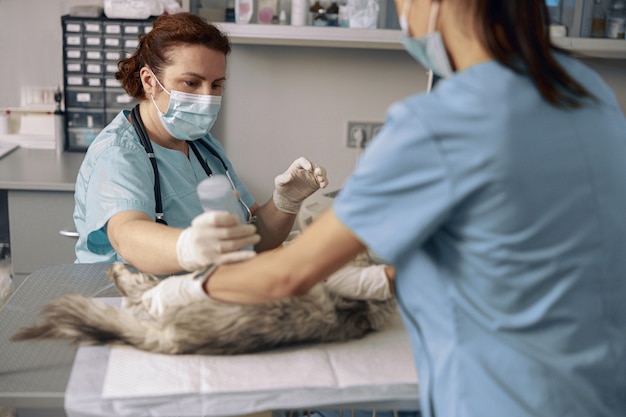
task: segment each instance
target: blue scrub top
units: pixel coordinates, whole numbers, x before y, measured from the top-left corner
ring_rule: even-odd
[[[76,181],[74,220],[79,237],[76,247],[77,263],[110,263],[123,260],[113,249],[106,234],[105,227],[109,219],[117,213],[128,210],[142,211],[155,219],[154,173],[153,168],[134,128],[127,118],[129,111],[122,111],[115,118],[96,138],[87,151]],[[170,227],[187,228],[195,217],[203,212],[196,191],[197,186],[207,175],[192,151],[188,158],[179,151],[168,149],[152,143],[158,165],[164,217]],[[251,194],[238,177],[222,147],[210,134],[203,139],[219,154],[226,164],[237,189],[246,205],[251,208],[255,201]],[[226,174],[220,161],[201,145],[196,146],[214,174]],[[241,212],[243,222],[245,214]]]
[[[622,417],[626,414],[626,121],[613,94],[598,75],[574,59],[558,56],[563,66],[598,99],[586,102],[582,109],[560,110],[546,103],[529,79],[494,62],[482,63],[439,83],[432,93],[416,95],[390,107],[384,128],[369,146],[334,204],[335,215],[366,245],[397,268],[396,290],[402,314],[411,337],[418,372],[423,416],[470,417],[587,417],[591,416]]]

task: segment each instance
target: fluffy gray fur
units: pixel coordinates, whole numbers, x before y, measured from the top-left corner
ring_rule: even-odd
[[[120,310],[93,299],[73,294],[63,296],[47,304],[42,311],[43,323],[23,329],[13,336],[13,340],[46,339],[67,339],[73,343],[129,345],[147,351],[170,354],[238,354],[268,350],[276,347],[301,343],[342,341],[362,337],[369,332],[383,328],[393,315],[396,305],[393,299],[383,301],[350,299],[331,292],[322,284],[317,285],[305,296],[288,298],[266,304],[252,305],[225,303],[210,298],[166,311],[159,321],[150,317],[141,302],[141,295],[147,290],[159,284],[160,280],[152,275],[128,270],[123,264],[114,264],[107,273],[124,298],[124,308]]]

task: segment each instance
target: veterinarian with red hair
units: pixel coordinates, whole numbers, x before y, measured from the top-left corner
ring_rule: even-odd
[[[543,0],[396,0],[408,52],[422,65],[442,77],[429,94],[420,93],[393,105],[379,135],[371,142],[332,208],[290,245],[241,263],[221,266],[204,278],[204,288],[209,297],[232,302],[259,303],[304,293],[368,246],[398,269],[395,280],[397,298],[412,344],[419,378],[421,410],[423,417],[590,417],[624,417],[626,407],[626,121],[613,92],[592,69],[550,44],[548,10]],[[207,297],[198,289],[197,298]]]
[[[255,255],[252,250],[239,250],[253,245],[256,251],[271,249],[281,244],[290,232],[302,200],[328,184],[325,169],[304,158],[298,158],[283,174],[276,176],[274,196],[260,207],[239,178],[219,142],[209,133],[218,115],[226,76],[226,58],[231,49],[228,37],[201,18],[189,13],[159,16],[150,32],[141,38],[138,48],[131,56],[120,61],[116,76],[128,93],[140,102],[133,111],[122,111],[98,136],[89,147],[76,182],[74,219],[79,238],[76,247],[77,263],[98,263],[127,262],[145,272],[163,274],[195,270],[211,264],[244,259]],[[203,212],[196,190],[199,183],[213,174],[227,175],[241,206],[240,213]]]

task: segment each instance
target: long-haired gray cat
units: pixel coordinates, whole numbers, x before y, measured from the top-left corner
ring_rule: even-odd
[[[141,301],[142,293],[160,283],[159,279],[151,275],[139,272],[132,272],[121,264],[114,264],[107,274],[124,297],[124,308],[120,310],[93,299],[77,295],[65,295],[47,304],[42,311],[43,323],[23,329],[13,336],[13,340],[44,339],[67,339],[73,343],[130,345],[147,351],[170,354],[237,354],[260,351],[282,346],[307,342],[329,342],[360,338],[369,332],[381,329],[388,323],[396,308],[395,299],[377,300],[361,300],[339,295],[323,284],[318,284],[305,296],[289,298],[261,305],[249,305],[226,303],[209,298],[167,310],[158,320],[150,316]]]

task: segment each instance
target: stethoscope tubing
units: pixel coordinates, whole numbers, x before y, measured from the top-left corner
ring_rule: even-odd
[[[154,190],[156,207],[155,208],[155,221],[162,224],[167,225],[164,217],[158,167],[154,151],[139,112],[139,105],[136,105],[131,112],[131,121],[150,160],[154,173]],[[254,217],[250,209],[241,198],[233,181],[228,168],[222,157],[204,140],[201,138],[194,141],[187,141],[189,147],[192,151],[205,172],[210,177],[214,174],[202,156],[195,144],[196,142],[200,144],[210,153],[220,161],[233,190],[237,195],[238,200],[245,209],[247,213],[247,223],[254,222]]]

